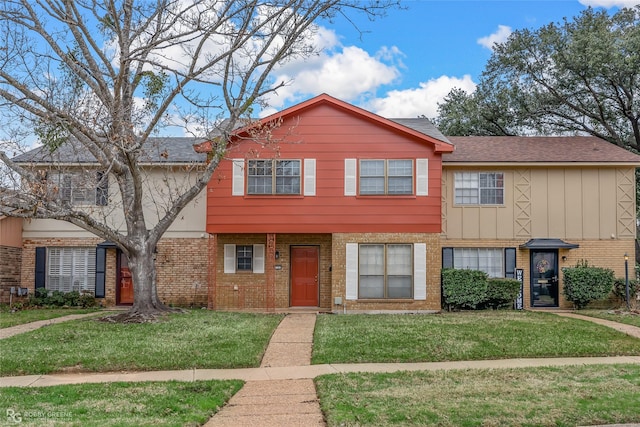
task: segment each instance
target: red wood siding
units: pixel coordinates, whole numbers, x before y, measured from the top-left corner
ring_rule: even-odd
[[[430,142],[398,132],[375,121],[327,104],[320,104],[304,110],[294,117],[288,117],[274,133],[276,139],[285,138],[278,145],[278,158],[283,159],[316,159],[316,196],[232,196],[232,162],[224,160],[209,184],[207,202],[207,232],[212,233],[328,233],[351,232],[414,232],[437,233],[441,232],[441,156]],[[429,196],[344,196],[344,163],[345,158],[364,159],[414,159],[414,190],[415,186],[415,158],[429,158]],[[274,148],[262,148],[258,144],[245,142],[229,150],[228,158],[274,158]],[[304,169],[300,180],[304,184]]]

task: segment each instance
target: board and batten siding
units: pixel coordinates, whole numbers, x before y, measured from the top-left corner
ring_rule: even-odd
[[[274,141],[278,141],[276,148],[245,141],[230,148],[228,156],[231,160],[222,161],[208,187],[207,229],[208,233],[324,233],[347,232],[406,232],[441,233],[441,155],[435,152],[433,144],[330,105],[322,104],[300,111],[298,116],[285,118],[282,124],[272,132]],[[243,159],[270,159],[275,157],[281,159],[301,160],[301,179],[302,187],[300,195],[246,195],[246,171],[242,167],[243,181],[237,174]],[[368,159],[412,159],[414,163],[414,196],[357,196],[358,161]],[[428,178],[423,184],[415,181]]]
[[[447,239],[526,239],[533,238],[592,239],[635,238],[635,173],[633,167],[598,167],[594,166],[568,167],[474,168],[449,167],[445,165],[444,176],[443,212],[444,234]],[[456,205],[454,199],[454,172],[465,171],[491,171],[504,172],[505,183],[504,206],[468,206]]]

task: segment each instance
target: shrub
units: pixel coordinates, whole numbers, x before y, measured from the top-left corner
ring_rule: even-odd
[[[487,281],[486,299],[485,304],[489,307],[496,309],[513,307],[514,303],[520,292],[521,284],[518,280],[512,279],[492,278]]]
[[[37,288],[34,294],[30,295],[25,304],[26,306],[35,307],[44,307],[48,306],[61,307],[65,306],[72,307],[76,307],[80,306],[85,308],[89,307],[93,307],[97,305],[93,293],[84,291],[82,293],[75,291],[65,293],[60,291],[49,291],[44,288]]]
[[[589,266],[585,263],[581,263],[574,268],[567,268],[564,272],[564,294],[569,302],[571,300],[577,309],[583,308],[588,304],[593,301],[604,299],[611,293],[614,282],[614,274],[612,270],[603,268]]]
[[[612,293],[615,298],[622,302],[626,301],[626,284],[624,278],[615,278]],[[640,283],[636,280],[629,279],[629,296],[631,301],[635,300],[636,296],[640,290]]]
[[[97,304],[94,294],[90,292],[83,292],[79,297],[78,301],[78,305],[79,305],[84,308],[95,307]]]
[[[453,309],[467,308],[474,309],[481,305],[486,300],[487,294],[487,276],[484,272],[473,270],[445,269],[442,271],[443,281],[443,301],[450,311]]]

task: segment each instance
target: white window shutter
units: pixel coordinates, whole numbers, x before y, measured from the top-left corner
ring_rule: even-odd
[[[316,159],[304,159],[304,196],[316,196]]]
[[[236,244],[224,244],[224,273],[236,273]]]
[[[265,273],[265,244],[254,244],[253,247],[253,273]]]
[[[232,159],[232,175],[233,173],[232,182],[232,196],[244,196],[244,159]]]
[[[428,196],[428,159],[424,158],[425,159],[416,159],[416,196]]]
[[[426,272],[427,274],[426,255],[426,243],[416,243],[414,246],[414,300],[426,300],[426,283],[427,279]]]
[[[346,243],[346,300],[357,300],[358,298],[358,243]]]
[[[345,171],[344,194],[346,196],[356,196],[357,192],[357,179],[356,175],[357,167],[357,159],[345,159]]]

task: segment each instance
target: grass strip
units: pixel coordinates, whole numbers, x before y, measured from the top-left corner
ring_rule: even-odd
[[[603,365],[495,370],[462,370],[454,371],[346,374],[326,375],[315,379],[322,410],[329,426],[483,426],[563,426],[640,423],[638,404],[640,400],[640,365]]]
[[[68,309],[63,308],[59,309],[37,309],[21,310],[13,312],[7,309],[0,309],[0,329],[27,323],[61,317],[69,315],[90,313],[91,312],[98,312],[98,309]]]
[[[93,319],[72,321],[46,326],[34,331],[18,335],[2,340],[2,350],[0,354],[0,375],[42,374],[56,372],[79,372],[138,371],[207,368],[237,368],[258,366],[271,336],[281,319],[281,315],[212,312],[207,310],[194,310],[189,312],[169,315],[166,320],[149,324],[117,324],[101,322]]]
[[[594,317],[635,326],[640,327],[640,312],[630,312],[622,310],[591,310],[580,310],[574,313],[576,314]]]
[[[525,357],[571,357],[633,355],[640,355],[640,341],[612,329],[585,321],[559,317],[548,313],[511,311],[483,311],[421,315],[319,315],[316,325],[312,360],[313,364],[336,363],[426,362],[441,361],[497,359]]]
[[[115,383],[68,385],[32,388],[3,388],[0,397],[0,408],[8,423],[13,422],[21,426],[40,426],[45,425],[68,426],[103,426],[136,427],[145,425],[162,426],[190,426],[203,425],[234,394],[243,386],[242,381],[199,381],[194,383],[175,382]]]

